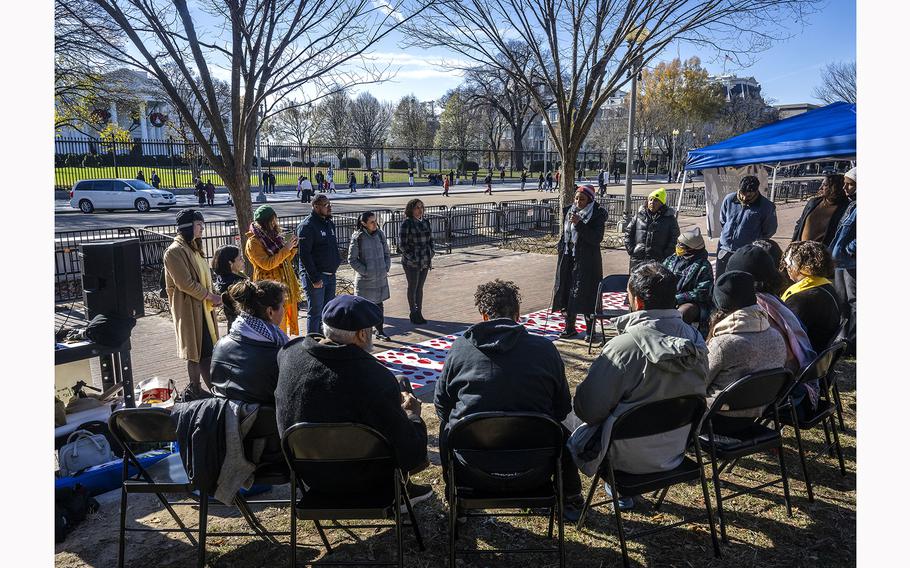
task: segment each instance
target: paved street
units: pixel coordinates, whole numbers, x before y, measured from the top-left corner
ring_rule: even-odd
[[[535,180],[534,185],[527,183],[525,192],[519,191],[520,183],[493,184],[493,196],[483,194],[484,186],[457,186],[451,189],[449,197],[441,196],[442,188],[438,186],[396,187],[377,189],[358,189],[356,193],[348,193],[346,188],[328,196],[334,201],[334,211],[363,210],[368,207],[383,208],[403,208],[407,201],[416,196],[424,200],[426,205],[446,205],[522,199],[542,199],[559,197],[557,192],[537,192]],[[165,212],[154,210],[144,214],[133,211],[99,212],[84,214],[69,207],[68,201],[56,200],[55,205],[55,231],[83,230],[127,226],[142,226],[173,223],[176,208]],[[279,215],[290,215],[310,212],[309,205],[299,203],[295,191],[280,191],[267,195],[268,202],[274,206]],[[207,220],[234,219],[233,207],[226,205],[227,194],[217,194],[215,200],[215,207],[202,208]],[[659,187],[679,187],[675,185],[634,180],[633,193],[643,195]],[[198,206],[196,199],[191,195],[177,196],[178,208]],[[624,192],[624,185],[610,184],[607,192],[615,194]],[[254,208],[259,205],[254,202]]]

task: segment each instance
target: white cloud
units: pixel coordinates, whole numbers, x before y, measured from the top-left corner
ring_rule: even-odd
[[[404,22],[404,16],[393,7],[388,1],[384,0],[372,0],[372,5],[376,8],[391,16],[399,22]]]

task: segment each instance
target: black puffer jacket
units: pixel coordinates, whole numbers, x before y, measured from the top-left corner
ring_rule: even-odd
[[[650,260],[661,262],[674,253],[676,242],[680,232],[675,212],[672,208],[664,205],[657,212],[652,214],[643,205],[639,210],[634,218],[625,228],[625,245],[633,267]]]
[[[275,391],[279,374],[277,356],[280,346],[274,343],[257,341],[233,332],[218,341],[214,347],[211,364],[211,377],[213,392],[216,396],[233,400],[258,403],[270,406],[275,405]]]

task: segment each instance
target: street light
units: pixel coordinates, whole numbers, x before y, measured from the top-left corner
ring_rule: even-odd
[[[256,198],[256,203],[262,203],[267,202],[267,198],[264,192],[262,176],[261,161],[260,130],[262,125],[261,120],[263,114],[261,108],[256,111],[260,118],[260,123],[256,131],[256,141],[255,139],[257,158],[257,174],[259,186],[259,191]]]
[[[679,133],[679,129],[674,129],[672,132],[672,146],[671,153],[672,159],[671,157],[670,175],[672,181],[672,173],[675,168],[676,150],[676,139]]]
[[[627,226],[632,216],[632,171],[631,167],[632,159],[632,148],[634,132],[639,74],[643,59],[642,54],[638,53],[634,55],[630,72],[631,78],[631,92],[627,139],[625,193],[623,219],[623,226]],[[639,48],[648,35],[648,30],[643,26],[632,28],[626,38],[630,52]]]

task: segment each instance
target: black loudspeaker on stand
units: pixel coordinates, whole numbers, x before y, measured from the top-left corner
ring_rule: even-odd
[[[138,238],[112,241],[101,241],[82,244],[82,280],[87,319],[91,319],[100,314],[137,318],[144,316],[144,304],[140,263],[140,250]]]

